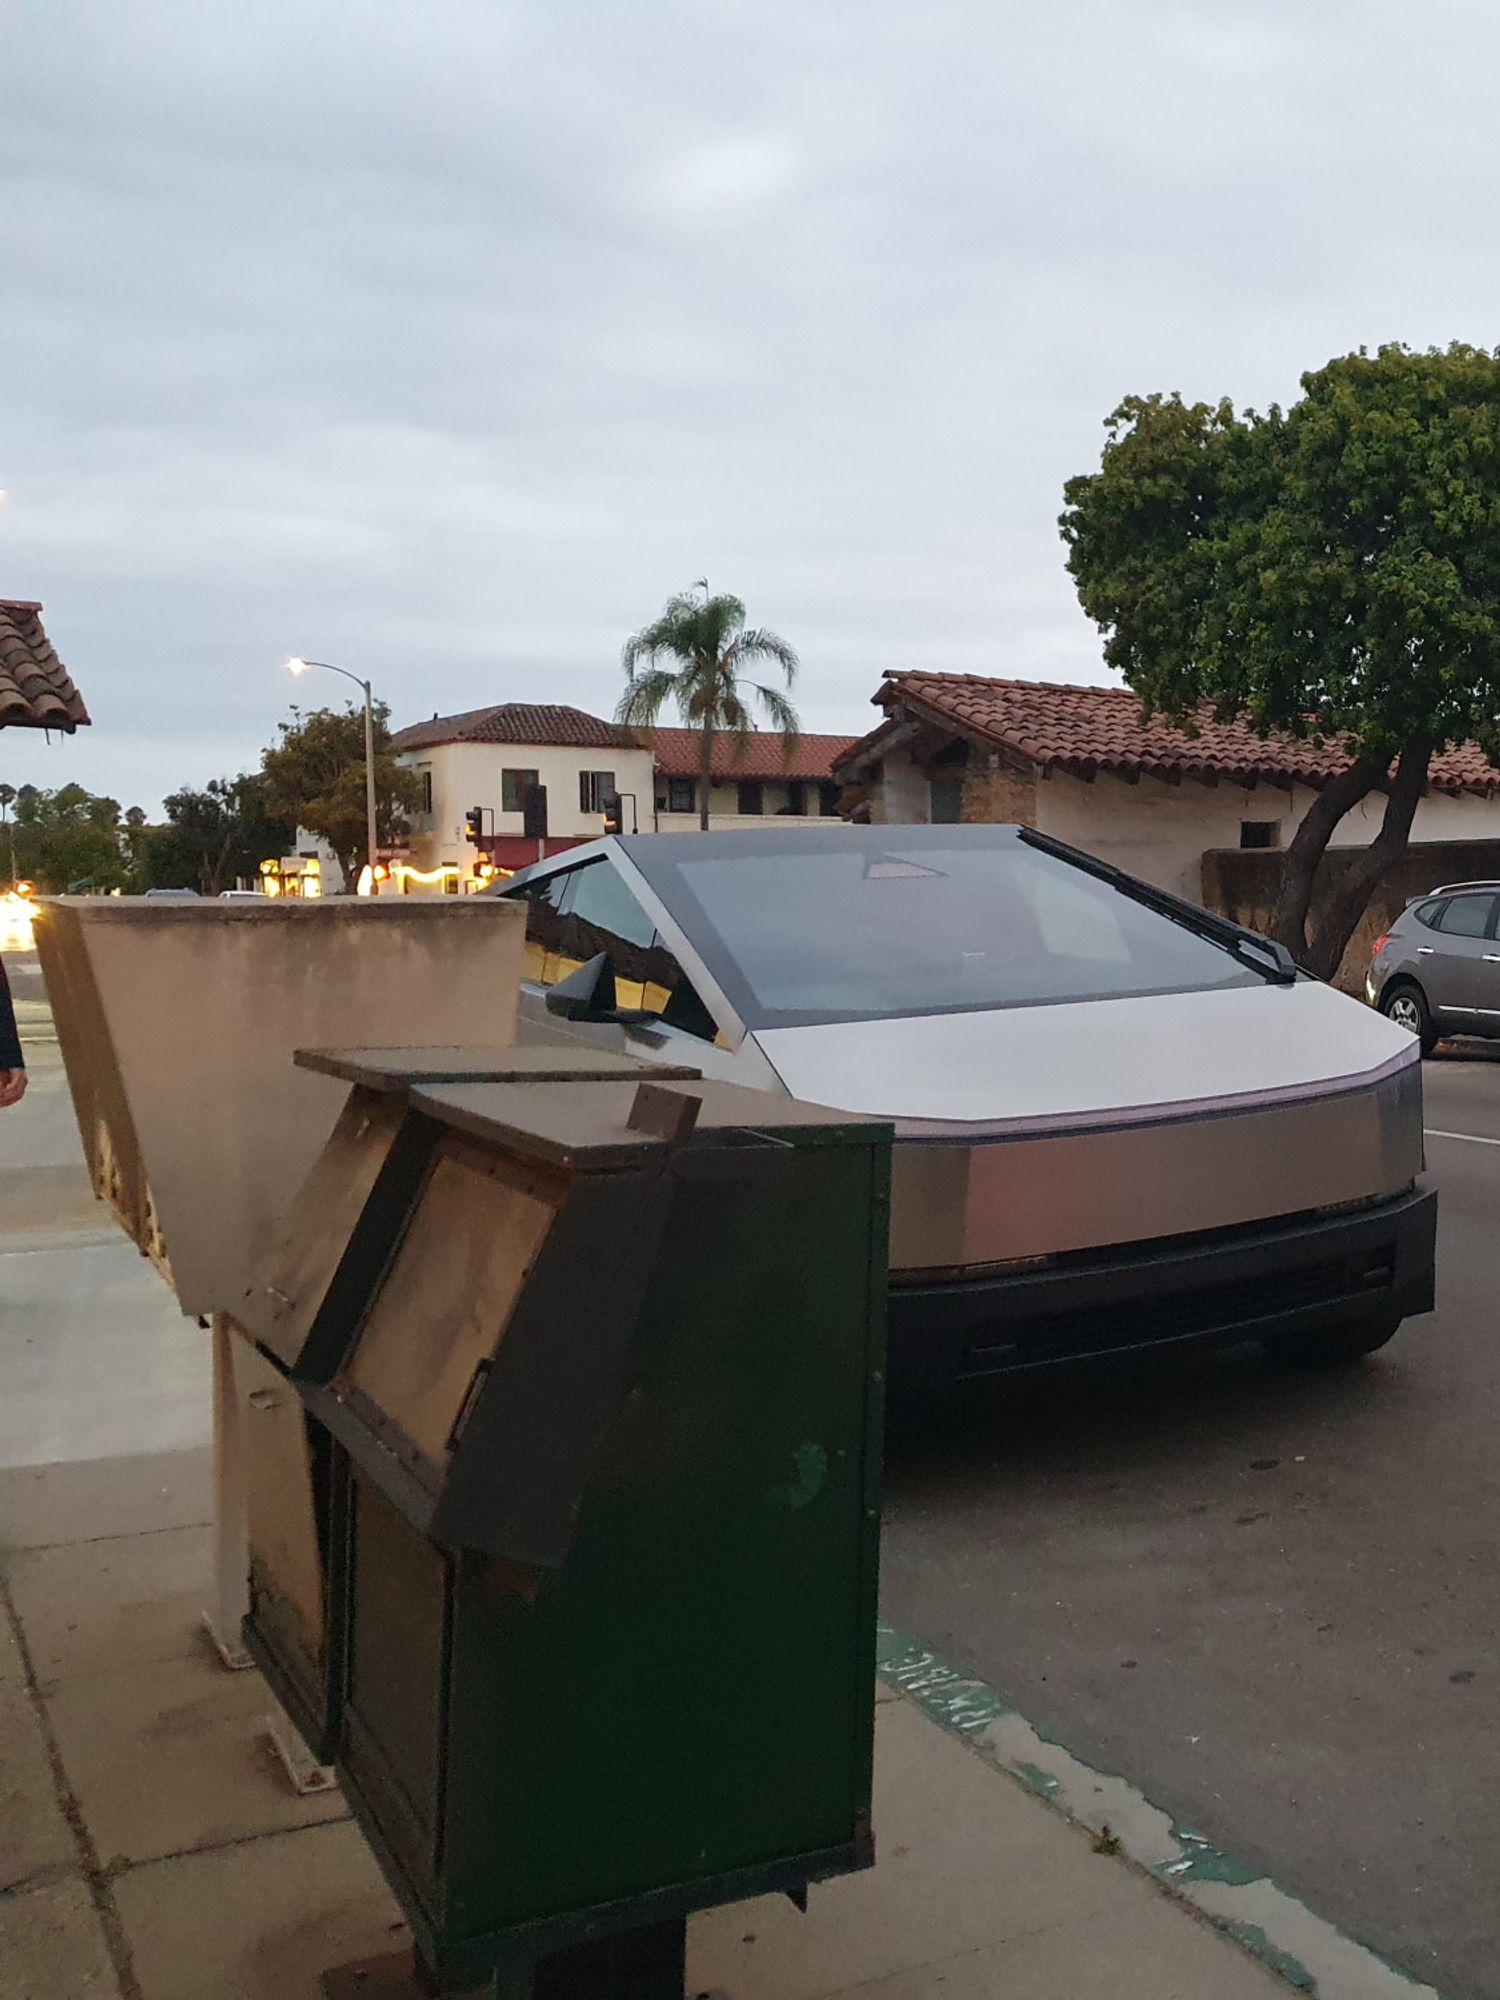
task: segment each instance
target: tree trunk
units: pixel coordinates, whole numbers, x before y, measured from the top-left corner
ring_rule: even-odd
[[[1433,745],[1429,738],[1413,738],[1403,747],[1390,785],[1380,833],[1367,849],[1355,850],[1356,857],[1331,894],[1308,959],[1308,968],[1323,979],[1334,978],[1349,940],[1364,913],[1375,888],[1407,849],[1414,812],[1425,790]]]
[[[1335,828],[1345,815],[1384,779],[1389,765],[1380,755],[1367,754],[1330,779],[1313,800],[1288,847],[1268,929],[1271,937],[1284,945],[1299,963],[1307,963],[1309,951],[1306,924],[1317,870]]]
[[[700,752],[699,803],[700,830],[706,832],[710,830],[710,800],[714,731],[712,718],[705,718],[702,728]]]

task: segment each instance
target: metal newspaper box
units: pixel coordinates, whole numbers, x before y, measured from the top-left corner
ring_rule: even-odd
[[[301,1251],[288,1240],[270,1286],[283,1295],[279,1394],[293,1383],[325,1440],[326,1740],[347,1793],[411,1920],[422,1979],[448,1992],[493,1979],[496,1993],[681,1994],[684,1919],[691,1909],[780,1889],[800,1899],[808,1883],[868,1863],[890,1127],[720,1084],[620,1081],[419,1083],[382,1094],[354,1064],[356,1118],[400,1101],[400,1124],[370,1130],[382,1155],[355,1220],[329,1187],[326,1233],[305,1190]]]
[[[328,1645],[326,1600],[330,1496],[328,1435],[302,1402],[290,1376],[322,1382],[347,1342],[349,1315],[362,1305],[371,1263],[380,1264],[398,1234],[430,1163],[433,1133],[424,1119],[408,1117],[404,1092],[411,1083],[526,1079],[538,1081],[695,1077],[693,1068],[659,1069],[632,1058],[570,1047],[519,1049],[444,1047],[298,1053],[298,1066],[355,1085],[263,1266],[232,1310],[239,1341],[234,1366],[246,1424],[249,1608],[243,1629],[244,1641],[319,1765],[334,1756],[331,1716],[337,1676]]]

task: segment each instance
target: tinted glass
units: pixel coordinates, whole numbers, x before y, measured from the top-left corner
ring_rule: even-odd
[[[527,905],[527,915],[523,963],[523,978],[537,982],[545,981],[547,954],[557,948],[560,936],[560,914],[563,894],[573,884],[573,873],[553,875],[531,884],[522,892]]]
[[[1443,910],[1438,926],[1443,934],[1462,937],[1479,938],[1486,935],[1495,898],[1489,895],[1464,895],[1452,898]]]
[[[763,840],[734,852],[683,840],[681,859],[657,845],[650,859],[650,877],[736,1009],[751,1027],[863,1019],[1261,984],[1259,975],[1218,945],[1060,860],[1009,838],[963,841],[894,828],[881,841],[787,839],[780,853]]]
[[[601,859],[548,877],[525,890],[528,910],[525,977],[547,986],[556,984],[602,951],[609,956],[616,981],[616,1003],[620,1008],[653,1013],[670,1025],[709,1041],[716,1039],[717,1025],[655,929],[653,923],[611,861]]]
[[[1439,901],[1434,900],[1423,903],[1415,909],[1414,914],[1417,921],[1428,928],[1436,928],[1444,905]]]

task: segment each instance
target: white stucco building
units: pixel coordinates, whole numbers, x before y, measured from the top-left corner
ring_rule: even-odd
[[[1157,721],[1142,723],[1139,697],[1126,688],[1031,683],[955,674],[888,674],[875,698],[886,718],[839,759],[836,770],[845,785],[845,810],[876,822],[1011,821],[1035,826],[1195,901],[1202,899],[1202,857],[1207,850],[1285,847],[1320,784],[1347,762],[1336,748],[1279,736],[1263,738],[1245,723],[1203,720],[1195,733]],[[1435,756],[1428,793],[1417,807],[1412,842],[1500,840],[1500,774],[1473,745]],[[1374,837],[1384,810],[1384,793],[1371,795],[1338,825],[1334,845],[1360,845]]]
[[[482,860],[512,870],[539,859],[538,842],[524,836],[524,798],[534,785],[547,792],[547,854],[599,837],[606,797],[619,795],[625,832],[694,832],[699,830],[700,736],[690,729],[634,729],[561,705],[506,703],[430,720],[397,731],[392,740],[402,762],[417,773],[423,792],[408,835],[409,862],[420,871],[458,868],[457,886],[473,886]],[[727,734],[715,738],[710,793],[710,827],[787,827],[838,814],[840,792],[832,773],[833,760],[855,744],[852,736],[802,735],[789,755],[774,732],[753,732],[743,744]],[[475,808],[482,814],[482,840],[472,841],[465,822]]]

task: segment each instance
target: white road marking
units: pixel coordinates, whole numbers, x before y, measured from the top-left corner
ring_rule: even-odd
[[[1443,1131],[1432,1128],[1424,1128],[1425,1136],[1443,1139],[1456,1140],[1490,1146],[1500,1146],[1500,1138]]]

